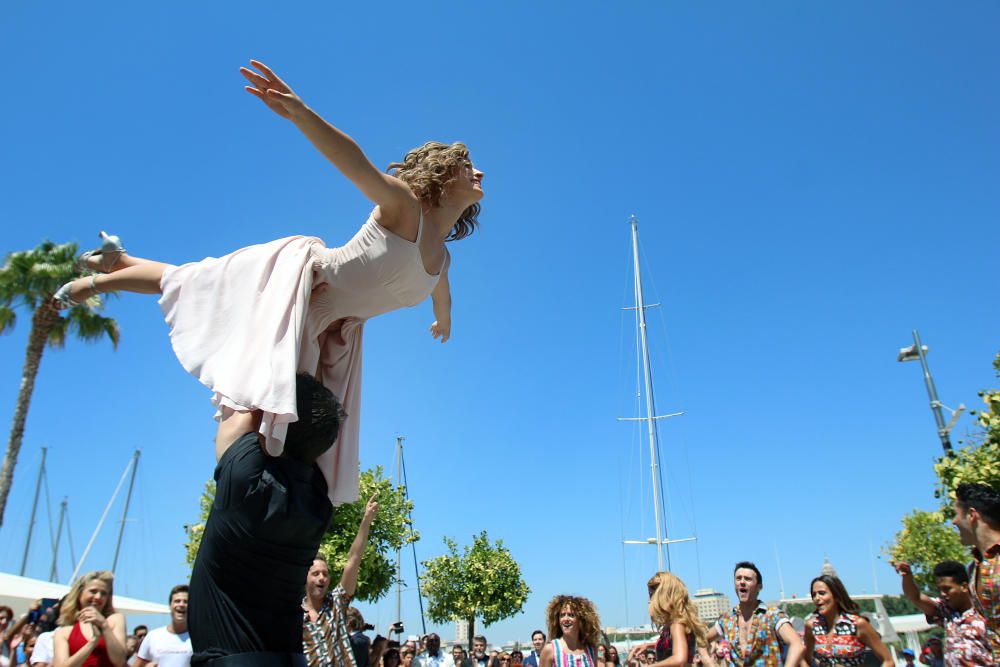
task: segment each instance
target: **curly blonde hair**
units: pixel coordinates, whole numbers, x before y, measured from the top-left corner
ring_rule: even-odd
[[[60,614],[58,620],[58,626],[70,626],[74,624],[80,609],[80,598],[86,585],[92,581],[99,580],[106,584],[108,591],[108,596],[104,608],[100,610],[101,614],[107,617],[115,613],[113,602],[113,584],[114,576],[112,571],[93,571],[85,574],[76,580],[63,599],[60,608]]]
[[[563,595],[558,595],[551,600],[546,609],[546,617],[549,636],[553,640],[564,636],[559,621],[559,616],[563,607],[568,605],[575,614],[579,628],[579,636],[582,643],[594,650],[601,644],[601,627],[596,608],[590,600],[582,597]]]
[[[699,617],[685,585],[678,577],[668,572],[657,572],[647,583],[647,587],[650,592],[649,609],[650,617],[654,624],[661,628],[666,627],[675,622],[680,622],[695,636],[696,644],[707,646],[707,628]]]
[[[457,170],[470,161],[468,148],[461,142],[447,144],[431,141],[407,152],[402,162],[395,162],[389,165],[387,171],[407,184],[419,199],[432,207],[438,207],[448,188],[457,179]],[[481,207],[476,203],[464,210],[445,241],[459,240],[472,234],[478,226],[478,215]]]

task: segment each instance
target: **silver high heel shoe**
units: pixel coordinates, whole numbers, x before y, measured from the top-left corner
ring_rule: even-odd
[[[110,273],[121,257],[126,251],[119,237],[115,235],[109,235],[102,230],[99,235],[102,240],[100,248],[84,252],[76,261],[76,267],[82,275],[89,275],[95,271],[88,264],[89,259],[99,256],[100,266],[98,271],[102,273]]]
[[[57,310],[63,310],[70,309],[85,303],[89,299],[76,300],[70,295],[71,289],[72,281],[65,284],[58,289],[53,296],[54,304]],[[96,275],[91,275],[90,288],[95,295],[100,293],[96,283]]]

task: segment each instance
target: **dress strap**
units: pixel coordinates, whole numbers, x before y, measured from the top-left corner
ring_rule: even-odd
[[[421,207],[418,225],[418,231],[415,242],[418,246],[421,240],[423,228],[424,218],[422,209]]]

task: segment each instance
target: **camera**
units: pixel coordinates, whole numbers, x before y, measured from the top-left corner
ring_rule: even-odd
[[[393,623],[391,627],[392,631],[397,634],[402,634],[404,631],[404,626],[402,621],[398,621]]]
[[[369,623],[365,623],[367,624],[364,624],[363,631],[373,631],[375,630],[375,626]]]

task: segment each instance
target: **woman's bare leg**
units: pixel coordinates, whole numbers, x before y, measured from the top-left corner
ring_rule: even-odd
[[[161,294],[160,283],[165,269],[172,265],[123,255],[122,261],[127,257],[134,264],[115,269],[113,273],[96,275],[77,279],[71,282],[69,294],[70,298],[77,302],[81,302],[91,297],[96,293],[123,291],[145,294]]]
[[[88,257],[85,262],[90,270],[99,273],[112,273],[141,264],[153,262],[153,260],[144,259],[122,252],[115,261],[109,270],[105,270],[101,254],[94,254]]]

